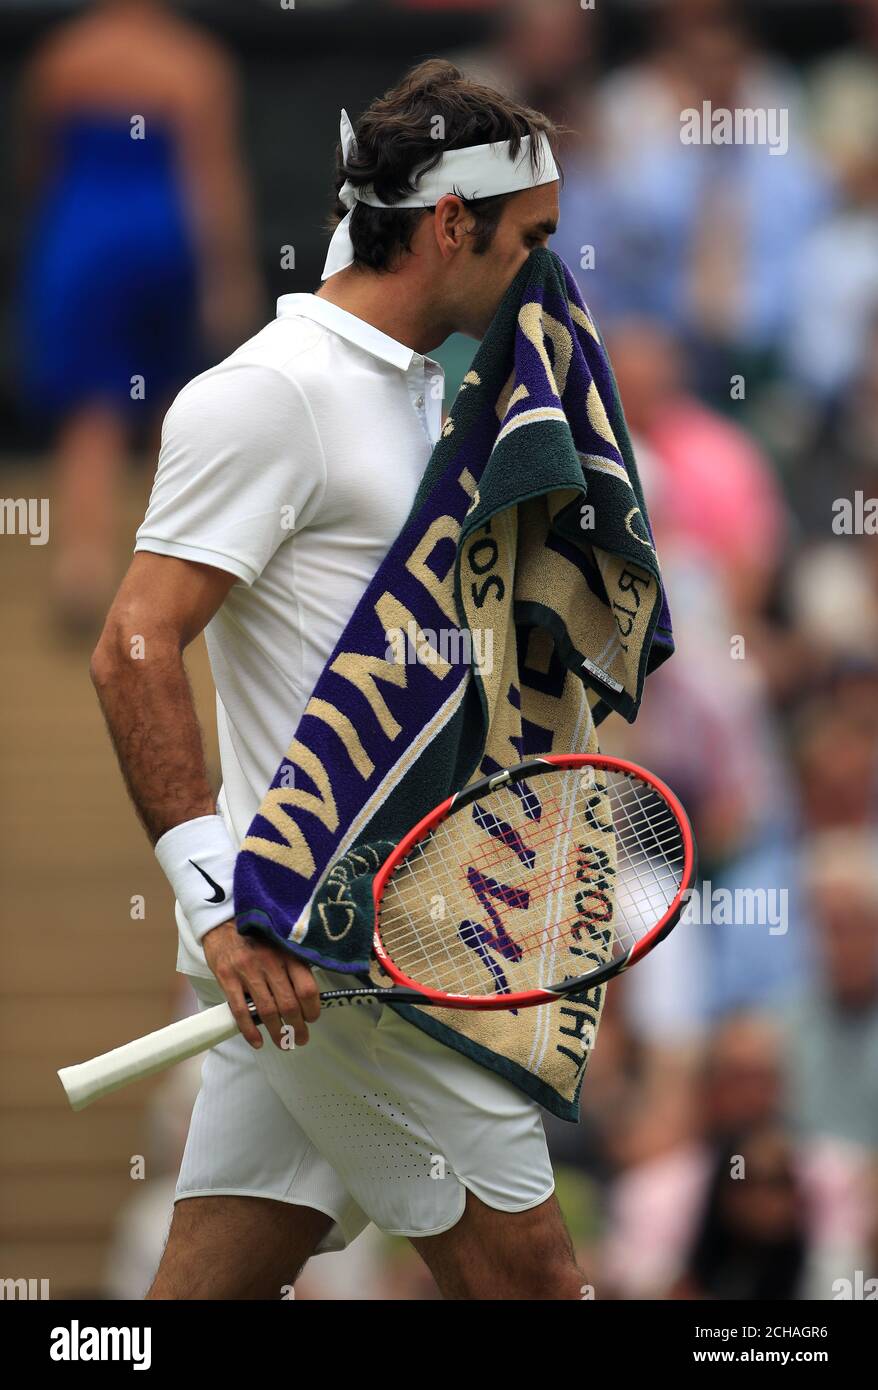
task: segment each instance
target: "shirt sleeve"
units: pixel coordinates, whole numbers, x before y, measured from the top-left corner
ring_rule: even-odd
[[[309,522],[319,506],[326,484],[325,462],[317,428],[301,387],[283,372],[261,364],[232,362],[191,382],[179,394],[165,417],[157,471],[147,511],[136,537],[135,548],[207,564],[234,574],[248,586],[255,582],[282,542]]]

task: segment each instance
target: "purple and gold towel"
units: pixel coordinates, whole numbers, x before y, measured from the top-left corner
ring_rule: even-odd
[[[461,386],[403,528],[365,592],[314,689],[283,762],[250,827],[235,868],[235,906],[239,931],[262,934],[313,964],[371,977],[372,877],[391,845],[438,802],[478,777],[539,753],[597,752],[596,726],[611,709],[635,719],[646,675],[673,653],[673,640],[652,535],[615,381],[601,340],[569,271],[553,252],[534,251],[508,290]],[[487,1014],[394,1005],[411,1023],[506,1077],[557,1115],[576,1119],[578,1095],[602,1003],[602,989],[547,1006]]]

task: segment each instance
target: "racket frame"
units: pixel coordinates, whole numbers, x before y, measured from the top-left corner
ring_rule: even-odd
[[[383,971],[393,980],[396,988],[388,992],[387,1002],[409,1002],[483,1011],[516,1008],[552,1003],[571,994],[593,988],[622,973],[647,955],[676,925],[686,904],[686,895],[697,879],[697,849],[687,814],[673,791],[658,777],[631,761],[598,754],[547,754],[532,758],[472,783],[434,808],[401,839],[372,881],[375,912],[373,951]],[[396,965],[380,938],[381,899],[392,874],[414,847],[446,819],[500,787],[545,774],[548,768],[570,770],[589,768],[629,775],[648,784],[666,802],[679,825],[684,854],[681,882],[673,901],[655,925],[623,955],[548,988],[503,994],[469,995],[436,991],[410,978]],[[402,999],[401,990],[414,997]],[[349,991],[338,991],[339,999]]]

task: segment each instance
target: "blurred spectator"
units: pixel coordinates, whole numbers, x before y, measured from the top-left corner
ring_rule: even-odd
[[[878,782],[878,672],[874,669],[843,673],[799,709],[793,724],[793,756],[799,779],[802,828],[810,832],[837,830],[836,854],[842,850],[847,836],[854,851],[859,847],[864,863],[869,857],[869,845],[863,841],[870,825],[874,828]],[[813,846],[806,846],[805,865],[813,863]]]
[[[639,317],[612,322],[605,334],[630,429],[644,463],[651,513],[662,556],[681,550],[720,580],[734,621],[745,619],[761,606],[778,565],[785,527],[783,503],[769,464],[745,432],[704,405],[686,386],[687,365],[675,335],[663,325]]]
[[[199,324],[216,350],[228,349],[256,325],[261,301],[253,259],[245,182],[237,149],[235,79],[222,49],[156,0],[101,0],[80,17],[54,30],[33,57],[24,77],[22,143],[25,181],[34,200],[27,233],[21,292],[24,391],[30,405],[57,428],[55,592],[60,615],[72,628],[91,630],[107,601],[115,575],[113,548],[117,483],[133,420],[160,416],[176,389],[200,367]]]
[[[823,1139],[791,1141],[781,1128],[786,1083],[778,1027],[770,1018],[741,1012],[718,1025],[708,1045],[694,1086],[682,1087],[680,1074],[654,1073],[642,1095],[631,1094],[628,1112],[611,1117],[610,1148],[621,1170],[610,1191],[602,1269],[609,1293],[621,1298],[720,1296],[744,1298],[782,1296],[759,1292],[756,1277],[758,1247],[762,1239],[773,1280],[795,1271],[798,1296],[826,1297],[825,1282],[830,1273],[841,1273],[861,1256],[869,1218],[869,1154],[861,1148]],[[674,1120],[666,1120],[663,1144],[644,1143],[640,1131],[655,1136],[653,1114],[669,1108]],[[732,1154],[744,1157],[743,1178],[730,1179]]]
[[[815,896],[809,885],[815,837],[833,828],[837,834],[836,848],[858,840],[873,822],[878,791],[878,674],[852,671],[848,676],[838,673],[829,686],[800,701],[792,720],[790,743],[791,764],[797,775],[792,816],[767,822],[731,865],[716,870],[714,888],[730,895],[733,902],[747,901],[747,895],[760,894],[773,909],[770,920],[735,920],[716,927],[709,934],[710,989],[709,1010],[716,1016],[741,1007],[788,1005],[810,986],[820,968]]]
[[[838,393],[827,405],[820,401],[821,410],[816,417],[802,411],[805,427],[792,462],[793,505],[807,535],[824,541],[837,515],[837,499],[852,498],[859,488],[867,498],[878,494],[878,311],[872,303],[872,316],[863,334],[850,333],[857,355]],[[856,558],[864,563],[875,549],[873,534]],[[878,293],[878,271],[872,287],[872,300]],[[860,306],[852,306],[852,315],[859,322]],[[868,650],[876,651],[876,643],[872,640]],[[877,600],[878,584],[872,575]],[[864,295],[868,303],[868,290],[864,285]],[[840,551],[837,544],[833,548],[837,557]],[[848,542],[848,550],[854,549],[854,542]]]
[[[709,1181],[712,1145],[723,1143],[735,1129],[773,1119],[779,1107],[780,1083],[774,1058],[775,1042],[771,1027],[762,1020],[743,1017],[722,1024],[710,1043],[696,1087],[680,1084],[680,1076],[671,1075],[671,1108],[676,1120],[663,1145],[644,1149],[639,1133],[644,1123],[652,1129],[651,1112],[667,1110],[669,1077],[657,1073],[643,1096],[632,1096],[627,1124],[616,1124],[612,1147],[622,1172],[611,1188],[603,1271],[617,1297],[662,1297],[682,1274],[686,1253],[695,1238],[695,1227]]]
[[[878,306],[878,58],[873,54],[862,58],[870,77],[859,82],[852,72],[825,74],[818,82],[818,135],[832,160],[841,202],[830,217],[812,230],[798,252],[792,279],[793,312],[787,348],[790,372],[798,382],[831,400],[852,383],[861,365]],[[842,113],[824,109],[837,103],[847,115],[848,100],[851,106],[849,127],[842,136]],[[836,59],[834,67],[858,66],[860,59]],[[830,84],[834,98],[824,89]]]
[[[199,1087],[203,1058],[195,1057],[169,1070],[151,1098],[147,1113],[148,1132],[143,1180],[132,1181],[132,1193],[117,1214],[108,1251],[104,1282],[107,1297],[120,1300],[141,1300],[152,1282],[164,1247],[171,1219],[176,1183],[187,1135],[192,1109]]]
[[[676,1291],[677,1297],[743,1300],[790,1300],[802,1295],[808,1246],[803,1193],[789,1140],[781,1130],[768,1125],[749,1130],[720,1148],[715,1157],[707,1197],[686,1271]]]
[[[813,658],[812,673],[817,675],[821,666],[836,666],[847,659],[869,663],[878,651],[878,587],[855,541],[840,544],[836,541],[822,544],[805,544],[797,551],[787,579],[787,597],[793,611],[797,634]]]
[[[771,587],[787,533],[783,503],[769,465],[746,433],[700,402],[686,385],[683,353],[670,330],[654,322],[626,318],[606,333],[640,468],[674,618],[677,657],[653,677],[636,725],[619,733],[626,752],[665,775],[685,801],[694,820],[705,876],[734,857],[767,827],[789,817],[789,792],[771,723],[767,688],[760,660],[761,611]],[[706,949],[703,932],[688,933],[689,946],[673,941],[673,951],[688,950],[690,969],[685,976],[656,961],[640,968],[654,974],[631,988],[644,994],[641,1013],[648,1014],[647,994],[656,995],[659,971],[668,976],[667,1012],[679,1020],[702,1011],[692,984],[692,953]]]
[[[581,127],[598,43],[600,18],[595,11],[583,9],[567,0],[508,0],[499,9],[494,37],[486,46],[471,50],[455,50],[451,59],[473,80],[504,90],[547,114],[561,128],[572,128],[570,134],[577,138]],[[571,148],[562,137],[562,154]]]
[[[840,50],[818,64],[812,72],[809,85],[810,117],[814,139],[831,164],[843,177],[855,172],[864,159],[872,157],[878,143],[878,0],[857,0],[848,10],[855,27],[857,41],[854,46]]]
[[[762,50],[747,30],[739,8],[724,0],[658,0],[651,42],[645,56],[611,73],[602,84],[601,102],[605,115],[608,148],[612,159],[626,161],[680,145],[680,112],[708,100],[716,107],[767,108],[780,105],[797,117],[801,102],[800,82],[788,64]]]
[[[829,1136],[859,1144],[878,1152],[878,841],[873,833],[844,829],[818,836],[807,846],[807,883],[816,925],[817,967],[813,981],[783,1015],[786,1062],[790,1082],[789,1113],[797,1132],[807,1136]]]
[[[730,7],[705,0],[665,0],[655,43],[644,59],[610,74],[598,91],[597,123],[606,148],[600,173],[572,168],[561,200],[562,220],[556,249],[575,267],[580,264],[579,246],[594,245],[594,273],[588,277],[587,298],[601,321],[632,314],[655,316],[677,329],[699,346],[696,366],[702,386],[721,403],[728,400],[729,375],[742,372],[751,391],[772,368],[773,356],[783,340],[789,322],[791,258],[828,203],[828,183],[803,140],[796,79],[757,48]],[[716,111],[755,110],[781,113],[789,126],[789,149],[775,155],[767,144],[683,144],[680,114],[691,109],[700,112],[705,101]]]
[[[390,1299],[419,1300],[438,1297],[434,1281],[419,1258],[404,1239],[386,1236],[373,1225],[369,1225],[345,1251],[319,1255],[310,1261],[295,1285],[296,1300],[321,1301],[382,1301]]]

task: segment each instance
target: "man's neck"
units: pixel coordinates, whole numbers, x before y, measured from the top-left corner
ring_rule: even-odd
[[[330,277],[317,292],[317,296],[333,303],[422,355],[434,351],[454,330],[452,325],[438,322],[419,285],[401,271],[384,274],[347,268]]]

